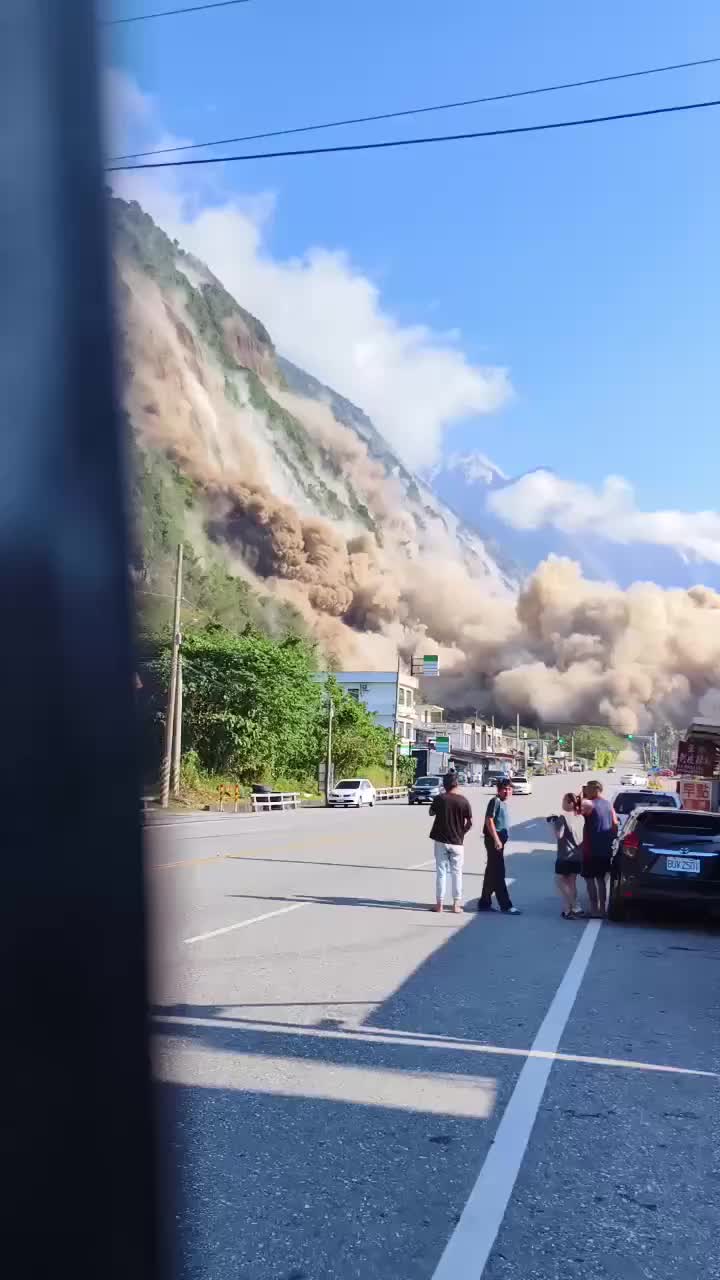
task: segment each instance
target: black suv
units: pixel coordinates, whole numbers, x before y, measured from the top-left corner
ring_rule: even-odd
[[[675,809],[653,806],[634,809],[618,838],[612,862],[608,911],[609,919],[617,921],[624,919],[630,906],[637,902],[664,900],[720,907],[720,813]]]
[[[433,775],[418,778],[408,791],[408,804],[430,803],[432,799],[443,791],[443,780],[441,776]]]

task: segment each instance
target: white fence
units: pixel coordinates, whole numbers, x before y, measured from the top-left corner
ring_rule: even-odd
[[[378,802],[383,802],[407,798],[408,790],[407,786],[397,786],[395,787],[385,787],[376,789],[376,798]]]
[[[257,813],[262,812],[297,809],[301,808],[301,794],[296,792],[279,793],[268,793],[252,794],[251,799],[252,812]]]

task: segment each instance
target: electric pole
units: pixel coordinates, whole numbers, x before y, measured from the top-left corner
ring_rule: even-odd
[[[327,740],[325,784],[325,790],[326,804],[329,804],[329,799],[333,784],[332,747],[332,730],[334,710],[334,706],[331,695],[328,692],[328,717]]]
[[[180,641],[180,616],[182,589],[183,544],[179,543],[177,551],[177,560],[173,626],[171,668],[166,717],[165,737],[161,777],[161,807],[167,807],[169,800],[171,767],[174,739]]]
[[[401,662],[399,653],[398,652],[397,662],[395,700],[395,710],[393,726],[393,743],[392,766],[392,779],[391,783],[392,787],[397,787],[397,747],[398,717]]]
[[[181,773],[182,730],[183,682],[183,666],[182,651],[178,655],[178,664],[174,721],[174,738],[172,759],[171,782],[172,793],[175,798],[179,797]]]

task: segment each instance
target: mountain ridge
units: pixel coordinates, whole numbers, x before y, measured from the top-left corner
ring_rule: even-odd
[[[192,545],[197,572],[240,584],[233,590],[245,599],[264,598],[263,618],[283,607],[285,622],[296,616],[327,654],[338,660],[388,661],[398,648],[432,641],[449,652],[457,645],[453,625],[437,606],[449,576],[488,596],[513,597],[517,584],[512,574],[499,565],[477,534],[438,498],[429,484],[403,464],[362,409],[279,354],[263,321],[244,308],[204,264],[168,237],[138,203],[111,198],[122,354],[122,392],[144,481],[139,497],[144,509],[171,501],[172,520],[157,517],[152,545],[139,556],[136,571],[148,596],[168,586],[170,527]],[[146,518],[139,541],[148,539]]]

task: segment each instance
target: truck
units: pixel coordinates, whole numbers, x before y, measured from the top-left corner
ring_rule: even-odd
[[[415,761],[415,774],[417,778],[430,775],[443,775],[448,770],[448,753],[427,747],[413,747],[411,753]]]

